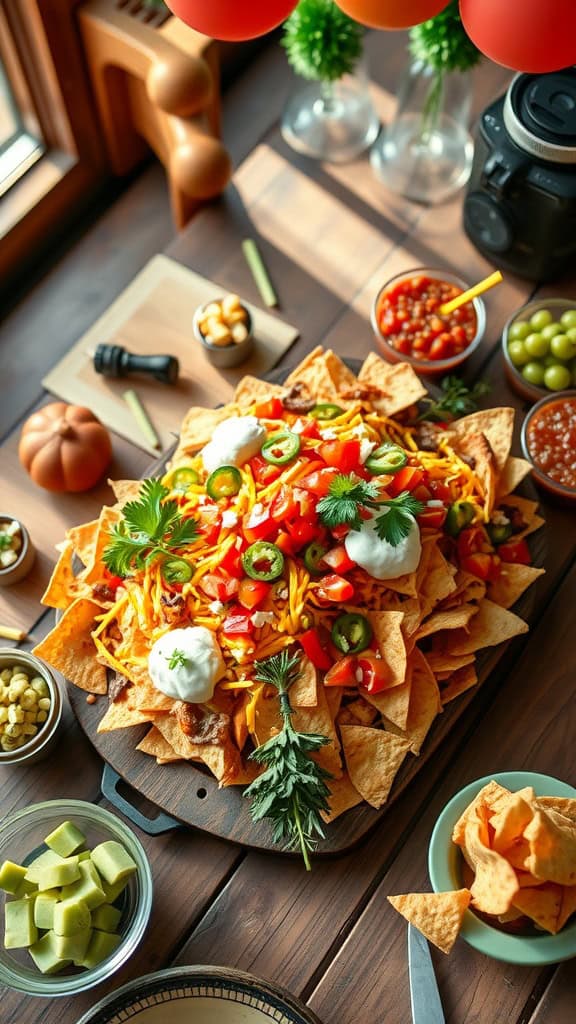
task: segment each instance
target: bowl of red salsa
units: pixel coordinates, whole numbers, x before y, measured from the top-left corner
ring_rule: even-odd
[[[522,426],[521,441],[524,456],[532,464],[532,473],[536,483],[550,494],[566,503],[576,503],[576,389],[548,395],[535,404],[526,417]]]
[[[469,288],[468,284],[449,272],[430,268],[416,268],[397,275],[383,285],[376,295],[371,312],[371,323],[379,348],[389,362],[409,362],[416,372],[425,375],[440,375],[452,371],[467,359],[479,345],[485,330],[485,307],[482,299],[476,298],[449,314],[439,314],[439,308]]]

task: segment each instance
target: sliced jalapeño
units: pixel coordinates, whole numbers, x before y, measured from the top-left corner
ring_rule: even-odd
[[[369,621],[359,613],[346,613],[339,616],[334,622],[331,633],[332,641],[339,651],[346,655],[359,653],[367,648],[372,638],[373,632]]]
[[[379,475],[393,475],[405,466],[408,460],[408,453],[397,444],[386,443],[379,446],[368,456],[365,463],[366,467],[372,474]]]
[[[242,557],[242,565],[245,572],[251,579],[269,582],[276,580],[282,574],[284,567],[284,556],[279,547],[272,543],[264,541],[257,541],[247,548]]]
[[[336,404],[332,403],[320,403],[313,407],[310,411],[308,415],[317,420],[331,420],[338,417],[344,413],[344,409]]]
[[[212,472],[209,476],[206,482],[206,490],[210,498],[216,501],[226,497],[234,496],[240,491],[242,483],[242,478],[238,469],[234,466],[222,466]]]
[[[301,441],[299,435],[288,429],[270,436],[263,444],[261,450],[261,456],[268,462],[275,465],[284,465],[291,461],[300,451]]]

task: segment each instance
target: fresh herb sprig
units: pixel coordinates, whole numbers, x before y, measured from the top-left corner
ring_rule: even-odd
[[[173,552],[194,542],[199,536],[197,521],[192,518],[182,519],[177,501],[173,499],[165,500],[170,492],[158,478],[144,480],[137,500],[126,503],[122,510],[122,520],[113,526],[110,532],[111,539],[105,548],[102,556],[104,564],[114,575],[125,577],[143,569],[157,559],[171,556]]]
[[[300,849],[307,870],[311,870],[310,853],[314,850],[317,840],[324,837],[321,814],[329,810],[328,798],[330,792],[325,780],[333,777],[309,756],[329,742],[329,738],[321,734],[297,732],[292,725],[292,710],[289,698],[289,689],[299,675],[300,655],[290,656],[287,650],[263,660],[255,662],[254,679],[274,686],[278,692],[283,726],[282,731],[254,750],[250,757],[259,764],[266,766],[266,770],[246,789],[244,795],[251,799],[251,814],[254,821],[269,819],[272,825],[274,842],[285,842],[288,848]]]
[[[317,503],[317,512],[322,523],[330,529],[346,524],[353,530],[360,530],[363,521],[361,509],[380,510],[381,514],[373,519],[377,536],[395,548],[410,532],[413,525],[413,518],[422,512],[423,504],[406,491],[394,498],[380,498],[377,483],[358,481],[353,475],[338,474],[331,483],[327,495]]]
[[[168,663],[168,669],[173,670],[179,667],[183,667],[187,666],[188,658],[186,654],[183,650],[176,648],[170,654],[165,656]]]
[[[440,385],[442,393],[438,399],[424,399],[427,407],[417,416],[417,421],[447,422],[476,411],[478,407],[478,400],[490,391],[490,385],[485,381],[478,381],[470,389],[458,376],[452,375],[443,378]]]

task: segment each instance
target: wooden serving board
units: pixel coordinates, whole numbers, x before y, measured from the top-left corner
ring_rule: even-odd
[[[242,787],[219,788],[218,782],[206,769],[191,762],[158,766],[153,758],[135,749],[150,728],[150,724],[98,734],[97,726],[107,706],[107,696],[99,697],[94,705],[87,703],[86,693],[68,683],[70,702],[80,725],[100,755],[127,784],[179,823],[254,848],[286,853],[284,849],[271,841],[269,823],[253,823]],[[380,809],[374,809],[365,802],[348,811],[326,826],[326,838],[318,845],[318,854],[340,854],[360,842],[382,818],[415,777],[426,765],[461,718],[472,701],[480,698],[488,705],[494,695],[488,679],[509,646],[505,644],[482,651],[476,663],[480,683],[447,704],[432,726],[419,756],[408,755],[397,775],[387,801]],[[545,556],[545,535],[542,529],[529,538],[534,564],[542,567]],[[529,620],[534,602],[530,587],[512,609],[524,619]],[[538,494],[528,479],[519,486],[518,493],[535,500]],[[290,373],[288,369],[267,378],[279,382]],[[347,359],[353,371],[359,369],[359,364]],[[151,473],[162,471],[163,459]]]
[[[211,407],[231,401],[237,382],[248,373],[261,378],[272,369],[299,335],[297,329],[276,316],[242,300],[252,315],[255,345],[250,358],[237,367],[222,371],[213,366],[193,334],[192,325],[194,313],[198,306],[225,294],[229,289],[204,278],[168,257],[159,254],[151,260],[110,307],[43,380],[44,387],[62,400],[89,407],[107,427],[154,456],[170,447],[185,414],[191,406]],[[180,360],[180,377],[176,386],[168,386],[144,377],[105,378],[94,371],[92,355],[99,343],[118,344],[139,355],[171,354]],[[137,390],[161,443],[161,449],[154,449],[142,434],[123,398],[124,390],[132,387]]]

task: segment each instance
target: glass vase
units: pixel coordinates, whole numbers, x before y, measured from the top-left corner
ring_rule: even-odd
[[[394,119],[377,140],[371,152],[371,163],[377,177],[391,190],[412,200],[426,204],[439,203],[449,198],[465,184],[470,174],[473,155],[473,142],[468,131],[472,94],[471,73],[438,71],[418,60],[410,65],[402,80],[398,95],[398,108]]]
[[[284,140],[295,150],[308,156],[330,162],[343,162],[351,160],[371,145],[379,132],[379,122],[370,97],[366,65],[364,59],[358,63],[354,71],[333,82],[321,81],[309,82],[292,96],[286,104],[281,121],[281,129]]]

